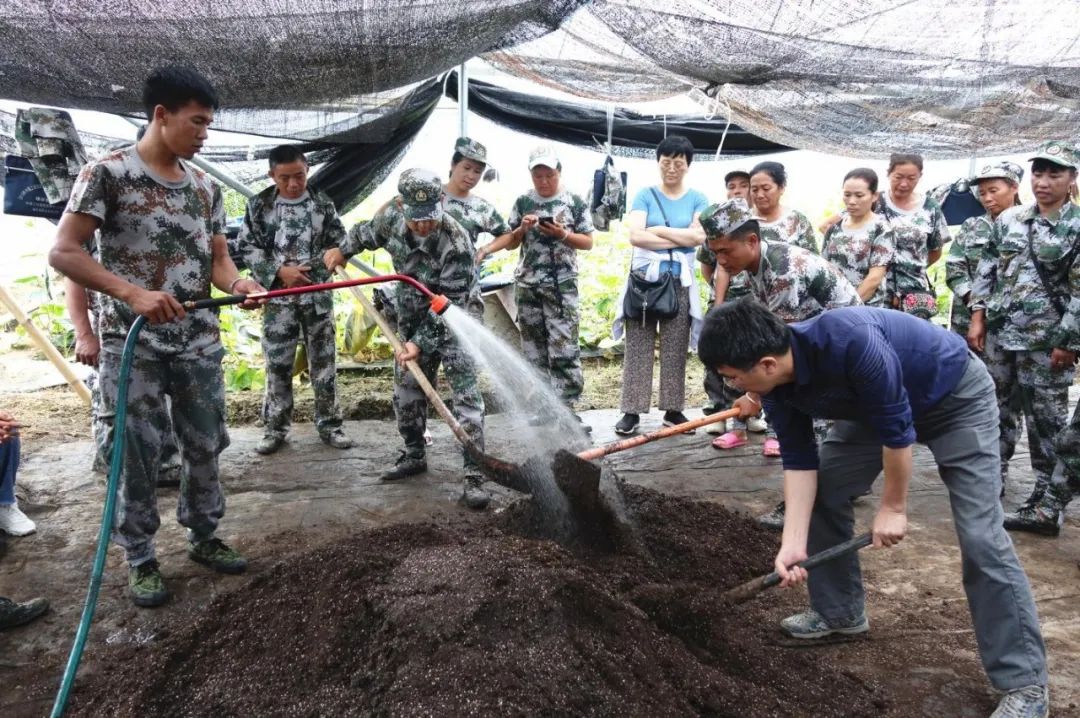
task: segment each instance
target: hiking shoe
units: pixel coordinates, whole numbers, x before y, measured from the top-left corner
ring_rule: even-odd
[[[669,427],[674,426],[688,422],[689,420],[681,411],[666,411],[663,417],[663,425]],[[685,434],[694,434],[697,429],[690,429],[683,432]]]
[[[355,446],[355,442],[350,438],[340,428],[336,428],[331,431],[320,436],[322,442],[333,448],[342,450],[351,448]]]
[[[427,470],[427,465],[426,458],[422,457],[410,457],[402,450],[399,456],[395,463],[394,467],[383,473],[379,478],[380,481],[393,481],[402,479],[422,473]]]
[[[623,417],[617,422],[614,429],[615,433],[621,435],[630,435],[635,434],[640,423],[640,418],[638,414],[624,413]]]
[[[835,634],[850,635],[863,633],[869,631],[869,625],[865,612],[852,621],[838,624],[831,624],[812,608],[804,612],[787,617],[780,622],[781,629],[791,637],[801,639],[816,639]]]
[[[1049,699],[1048,688],[1044,686],[1033,685],[1007,692],[1000,701],[996,710],[991,714],[990,718],[1047,718],[1049,714]]]
[[[467,474],[465,477],[463,491],[461,498],[462,503],[468,508],[476,510],[482,510],[487,507],[491,499],[490,495],[483,487],[483,477],[477,474]]]
[[[189,543],[187,552],[190,559],[194,561],[208,566],[218,572],[228,574],[238,574],[244,572],[247,566],[247,560],[217,537],[202,541]]]
[[[776,507],[767,513],[758,517],[756,521],[759,525],[765,528],[778,531],[782,531],[785,519],[785,502],[781,501]]]
[[[726,433],[727,423],[731,420],[727,420],[723,421],[718,421],[708,425],[705,428],[705,432],[712,435],[719,435]],[[703,411],[703,415],[708,416],[718,413],[722,410],[718,407],[706,407]]]
[[[157,560],[150,560],[129,569],[128,587],[134,604],[141,607],[154,607],[162,605],[167,599],[168,595]]]
[[[764,433],[767,431],[768,427],[766,420],[758,416],[747,417],[746,424],[747,430],[754,433]]]
[[[19,508],[17,502],[9,505],[0,505],[0,531],[12,536],[24,536],[36,532],[36,524],[23,513]]]
[[[255,448],[256,453],[263,455],[269,455],[275,453],[282,447],[285,442],[284,437],[274,434],[266,434],[259,442]]]
[[[1028,532],[1046,536],[1055,537],[1059,535],[1064,518],[1064,512],[1060,503],[1047,494],[1042,497],[1035,505],[1024,504],[1014,512],[1005,514],[1003,525],[1006,530]]]
[[[7,598],[0,597],[0,630],[21,626],[37,618],[46,612],[49,605],[47,600],[43,598],[35,598],[22,603],[17,603]]]

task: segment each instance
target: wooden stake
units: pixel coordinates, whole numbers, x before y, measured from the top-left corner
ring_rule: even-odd
[[[87,406],[91,406],[91,395],[90,391],[83,381],[76,376],[68,363],[51,342],[30,320],[4,286],[0,285],[0,299],[7,309],[24,328],[34,342],[50,361],[56,367],[72,389],[83,399]]]

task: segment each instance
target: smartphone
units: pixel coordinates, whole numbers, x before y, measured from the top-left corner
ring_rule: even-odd
[[[538,217],[538,223],[543,224],[551,224],[555,223],[555,218],[549,215],[547,216],[542,216]]]

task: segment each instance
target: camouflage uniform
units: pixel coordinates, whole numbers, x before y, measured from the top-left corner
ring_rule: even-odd
[[[581,395],[584,383],[580,360],[579,337],[579,310],[577,250],[556,238],[543,235],[535,225],[526,234],[521,245],[518,265],[515,273],[516,287],[515,294],[523,355],[546,376],[566,404],[571,406]],[[551,216],[572,233],[591,234],[594,230],[588,205],[581,197],[563,189],[553,196],[543,199],[534,189],[517,198],[509,217],[510,228],[517,229],[525,215]]]
[[[952,330],[966,338],[971,320],[971,311],[968,304],[979,261],[992,237],[994,223],[989,214],[965,220],[951,245],[946,259],[947,283],[954,294],[950,325]],[[999,412],[999,450],[1001,462],[1001,474],[1003,485],[1007,480],[1009,464],[1014,454],[1020,431],[1020,415],[1022,408],[1022,398],[1017,386],[1012,354],[1002,350],[1000,343],[994,334],[988,334],[981,357],[995,382]]]
[[[822,256],[836,267],[856,289],[865,279],[871,268],[877,266],[887,266],[891,263],[895,249],[892,230],[888,223],[878,216],[873,222],[856,230],[846,229],[843,221],[837,222],[828,229],[823,240]],[[885,281],[883,280],[869,301],[864,303],[870,306],[883,306],[885,302]]]
[[[107,473],[111,455],[103,453],[104,448],[112,445],[112,414],[107,415],[101,400],[100,381],[96,368],[88,376],[86,382],[91,392],[91,419],[93,436],[97,448],[93,462],[93,470],[103,473]],[[182,464],[178,442],[172,426],[171,409],[171,398],[166,394],[165,420],[167,428],[163,434],[159,476],[180,471]],[[87,297],[87,308],[92,333],[100,340],[101,336],[99,326],[99,310],[101,298],[99,293],[91,290],[85,290]],[[86,247],[91,257],[97,260],[98,256],[97,240]]]
[[[125,451],[113,540],[123,547],[132,567],[154,558],[154,535],[160,523],[154,494],[162,445],[167,429],[165,396],[175,397],[171,412],[184,464],[177,514],[193,542],[212,538],[225,505],[218,475],[217,457],[228,444],[221,359],[223,355],[216,312],[202,310],[189,313],[183,320],[143,328],[134,352],[128,396]],[[213,236],[223,234],[225,222],[221,192],[204,173],[185,164],[187,176],[181,181],[167,181],[152,174],[132,146],[112,153],[82,169],[65,211],[89,214],[100,221],[100,261],[107,270],[142,288],[170,293],[182,302],[210,297]],[[115,414],[121,353],[128,328],[136,317],[130,307],[117,298],[101,296],[100,331],[101,338],[100,385],[105,422],[110,425]]]
[[[733,286],[738,280],[740,294],[748,294],[755,297],[786,323],[802,321],[813,317],[829,309],[863,304],[860,297],[852,285],[837,268],[823,258],[802,248],[782,242],[768,242],[761,238],[760,250],[761,255],[758,272],[744,271],[732,279]],[[701,214],[700,221],[708,239],[729,233],[754,218],[742,200],[732,200],[720,205],[712,205]],[[820,439],[827,426],[826,421],[816,421],[815,430]],[[776,437],[770,426],[768,436]]]
[[[443,294],[455,305],[479,320],[484,312],[474,265],[473,245],[466,230],[447,212],[440,212],[438,228],[424,238],[416,237],[407,227],[402,197],[398,196],[382,207],[371,221],[352,228],[341,244],[341,250],[347,257],[364,250],[384,249],[390,254],[395,272],[412,277],[435,293]],[[422,352],[417,362],[434,385],[440,363],[451,386],[453,413],[479,449],[483,449],[484,403],[478,385],[475,363],[439,318],[429,310],[429,301],[424,295],[406,283],[397,283],[395,300],[399,332],[406,341],[416,344]],[[394,408],[407,457],[420,459],[426,455],[424,436],[427,417],[427,400],[415,379],[408,371],[395,364]],[[413,197],[421,192],[433,195],[437,202],[442,187],[434,173],[407,169],[399,183],[399,190]],[[468,454],[463,454],[466,473],[477,468]]]
[[[266,359],[266,391],[263,410],[266,434],[284,437],[289,431],[293,406],[293,370],[298,340],[304,341],[314,395],[316,428],[324,439],[341,427],[342,421],[336,400],[336,338],[332,292],[316,292],[273,299],[263,308],[262,348]],[[330,282],[331,277],[321,259],[325,251],[339,246],[346,233],[332,201],[324,193],[310,190],[297,200],[288,200],[279,196],[276,187],[271,186],[249,199],[237,244],[254,277],[262,286],[277,289],[285,287],[276,273],[284,265],[306,265],[312,267],[308,275],[313,283]]]
[[[907,308],[908,313],[928,319],[937,313],[934,291],[927,276],[929,252],[943,248],[950,238],[946,220],[939,204],[928,195],[924,199],[922,206],[910,211],[899,209],[892,202],[887,191],[882,193],[875,211],[884,216],[893,229],[895,248],[893,261],[886,275],[886,306],[892,307],[895,300],[900,303],[896,308]]]
[[[972,308],[986,308],[987,346],[994,342],[1003,354],[1001,366],[993,371],[1001,393],[1018,384],[1027,426],[1031,461],[1036,478],[1034,499],[1046,492],[1058,457],[1054,440],[1064,427],[1068,409],[1068,389],[1074,380],[1075,368],[1053,369],[1049,360],[1053,348],[1080,350],[1080,261],[1076,249],[1080,240],[1080,207],[1068,202],[1055,216],[1040,216],[1037,205],[1011,208],[999,214],[978,265],[972,289]],[[1033,262],[1040,261],[1055,292],[1068,300],[1064,318],[1057,312]],[[1061,446],[1067,453],[1076,451],[1065,435]],[[1028,249],[1029,237],[1036,254],[1034,259]]]
[[[21,155],[28,159],[43,188],[49,202],[54,204],[68,200],[72,191],[73,181],[87,160],[80,138],[68,113],[60,110],[35,107],[27,109],[19,109],[16,116],[15,135]]]
[[[760,238],[770,243],[783,242],[806,250],[814,254],[819,253],[815,232],[812,224],[804,214],[796,210],[791,209],[786,211],[781,217],[772,222],[766,222],[759,217]]]

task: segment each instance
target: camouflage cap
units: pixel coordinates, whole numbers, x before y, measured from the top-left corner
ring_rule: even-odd
[[[441,196],[443,189],[440,178],[433,171],[422,169],[410,169],[402,172],[399,178],[398,191],[402,199],[406,219],[417,221],[441,219],[442,214]]]
[[[1059,165],[1065,167],[1076,169],[1080,166],[1080,158],[1075,147],[1069,142],[1056,140],[1052,140],[1042,144],[1036,154],[1029,160],[1043,159]]]
[[[731,233],[749,221],[755,219],[747,203],[743,199],[735,198],[722,203],[713,203],[700,213],[699,219],[700,223],[706,234],[707,238],[717,238]]]
[[[467,137],[459,137],[455,143],[455,151],[464,157],[486,165],[488,161],[487,156],[486,147],[477,141]]]
[[[559,169],[560,163],[556,150],[552,145],[542,145],[535,148],[530,152],[528,160],[528,169],[531,170],[538,166],[545,166],[554,169]]]
[[[1012,162],[1004,161],[999,163],[989,164],[983,167],[981,171],[969,180],[971,192],[977,194],[978,189],[977,186],[980,181],[992,179],[1002,179],[1010,181],[1018,185],[1022,180],[1024,173],[1024,169],[1020,166]]]

